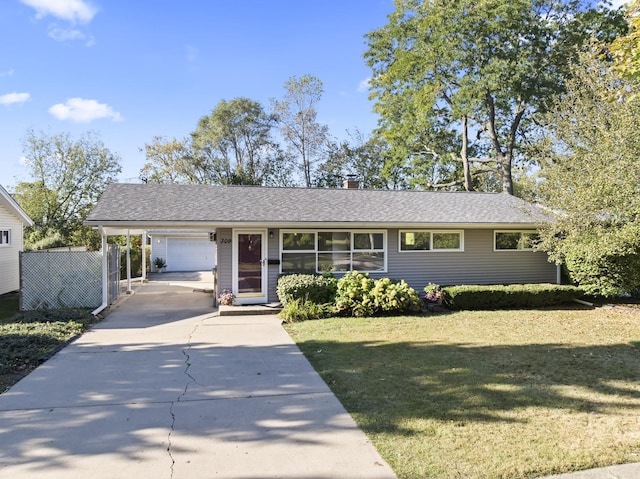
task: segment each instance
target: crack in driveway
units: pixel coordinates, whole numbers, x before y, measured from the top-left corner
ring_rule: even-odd
[[[196,331],[200,327],[201,323],[207,318],[203,318],[199,323],[194,326],[187,339],[186,347],[182,349],[182,353],[185,358],[185,368],[183,372],[189,379],[186,383],[184,388],[176,400],[171,402],[170,405],[169,411],[171,418],[171,424],[168,436],[167,452],[171,461],[170,472],[170,478],[174,476],[175,459],[172,452],[172,435],[174,431],[176,419],[174,411],[174,407],[176,403],[181,402],[181,399],[187,394],[189,387],[193,384],[198,384],[197,380],[189,372],[191,365],[189,352],[192,346],[192,338]]]

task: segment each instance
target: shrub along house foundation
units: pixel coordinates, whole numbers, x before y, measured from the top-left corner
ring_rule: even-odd
[[[304,272],[313,273],[331,271],[337,275],[352,270],[369,273],[372,278],[386,277],[405,280],[418,291],[431,281],[442,285],[465,284],[553,283],[559,281],[559,267],[549,262],[546,254],[533,249],[537,226],[552,219],[536,206],[507,194],[358,189],[355,182],[349,180],[342,189],[281,188],[245,186],[113,184],[108,187],[86,221],[87,225],[98,227],[104,236],[115,234],[139,234],[151,230],[206,231],[211,239],[218,276],[218,291],[232,289],[238,304],[259,304],[277,301],[275,290],[278,276],[283,273]]]

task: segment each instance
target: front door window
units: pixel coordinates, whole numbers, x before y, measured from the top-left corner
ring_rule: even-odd
[[[262,268],[263,264],[262,251],[262,235],[253,233],[238,233],[238,294],[253,293],[262,293]]]
[[[236,230],[234,234],[234,246],[233,251],[234,257],[233,289],[236,296],[236,301],[240,304],[259,304],[267,302],[267,254],[266,231],[257,230]]]

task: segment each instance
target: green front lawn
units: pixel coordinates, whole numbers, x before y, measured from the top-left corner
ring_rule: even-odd
[[[285,326],[295,341],[400,478],[527,478],[640,460],[640,314],[603,309],[589,310],[508,311],[462,312],[433,316],[366,319],[342,318],[289,324]]]
[[[86,310],[58,310],[18,312],[18,301],[17,296],[0,296],[0,394],[35,368],[54,351],[75,336],[86,330],[96,319]]]

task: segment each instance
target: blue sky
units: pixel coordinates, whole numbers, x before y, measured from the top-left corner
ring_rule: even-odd
[[[366,48],[364,34],[385,24],[393,8],[392,0],[3,0],[0,4],[0,42],[3,46],[0,66],[0,183],[11,191],[17,182],[30,180],[27,168],[22,163],[22,142],[28,129],[49,134],[67,132],[77,139],[86,131],[96,131],[109,149],[121,156],[123,169],[120,181],[136,181],[145,156],[139,151],[157,135],[182,138],[195,129],[198,119],[211,111],[219,101],[244,96],[269,106],[269,98],[281,98],[287,78],[309,73],[322,79],[325,91],[318,109],[318,121],[328,125],[333,136],[344,139],[346,130],[370,131],[377,124],[364,83],[371,73],[361,56]]]

